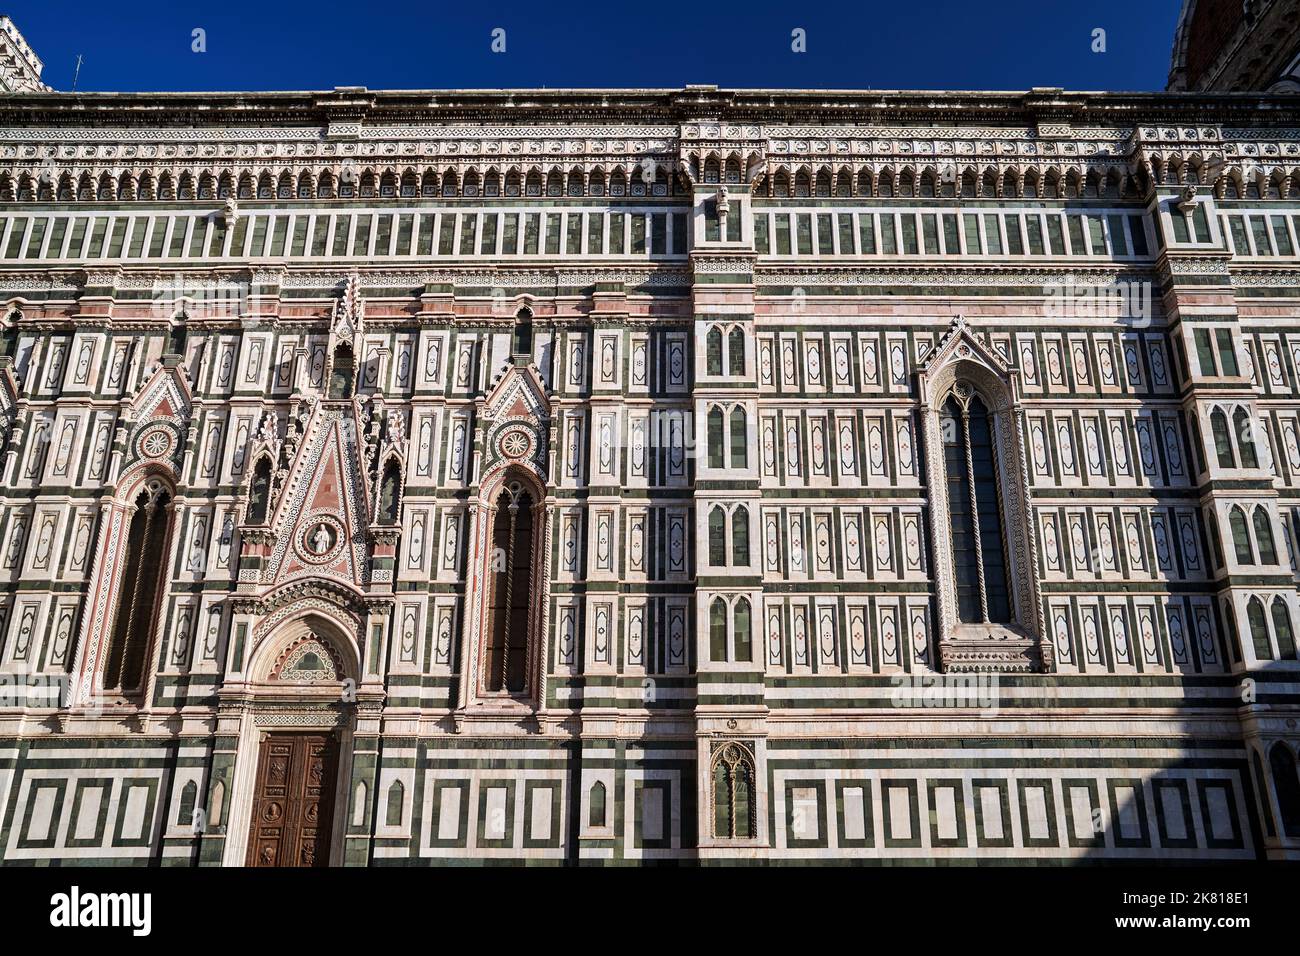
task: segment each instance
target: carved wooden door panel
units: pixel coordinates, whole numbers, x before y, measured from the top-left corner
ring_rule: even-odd
[[[248,866],[327,866],[332,825],[332,807],[337,767],[338,745],[333,736],[321,734],[273,734],[267,736],[261,747],[254,796],[247,862]]]

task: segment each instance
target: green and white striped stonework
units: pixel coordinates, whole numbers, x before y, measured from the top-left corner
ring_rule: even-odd
[[[692,90],[486,93],[10,94],[0,101],[0,857],[6,865],[243,865],[257,764],[269,732],[331,731],[341,743],[329,830],[332,865],[840,863],[898,865],[1300,858],[1300,672],[1294,629],[1300,624],[1300,105],[1285,97]],[[141,483],[160,482],[169,515],[156,602],[128,574]],[[99,693],[117,641],[146,654],[139,693]],[[516,606],[492,590],[503,541],[527,576]],[[506,494],[527,496],[531,539],[505,529]],[[301,680],[284,663],[303,640],[316,641]],[[149,610],[120,636],[121,610],[142,599]],[[524,654],[519,686],[493,685]],[[963,521],[998,535],[964,541]]]

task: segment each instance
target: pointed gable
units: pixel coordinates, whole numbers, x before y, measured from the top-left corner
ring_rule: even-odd
[[[355,419],[350,408],[325,408],[318,405],[306,430],[305,444],[294,462],[270,522],[276,542],[261,583],[276,586],[298,577],[324,576],[361,588],[365,583],[368,513],[365,488],[357,465],[361,459]]]
[[[521,366],[509,365],[496,380],[485,401],[484,414],[490,420],[504,419],[529,418],[539,422],[549,418],[550,405],[545,386],[534,366]]]
[[[188,421],[192,405],[192,395],[188,381],[177,363],[163,363],[155,369],[138,391],[132,403],[133,416],[138,423],[157,418],[173,419],[179,421]]]
[[[1019,397],[1017,370],[1013,368],[968,325],[963,315],[957,314],[948,330],[935,348],[926,358],[918,371],[918,385],[922,403],[928,407],[942,397],[960,369],[964,377],[989,385],[990,398],[995,406],[1004,403],[1003,399],[1015,404]]]
[[[125,465],[128,469],[138,463],[166,464],[175,472],[179,472],[192,409],[190,388],[177,363],[168,361],[157,367],[138,391],[132,403],[130,415],[132,426]]]

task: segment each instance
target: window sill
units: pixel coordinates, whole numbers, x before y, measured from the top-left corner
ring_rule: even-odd
[[[1001,672],[1006,673],[1029,673],[1046,671],[1050,666],[1050,654],[1045,661],[1042,647],[1037,640],[1014,627],[1000,624],[964,624],[953,627],[939,643],[940,658],[944,672],[955,673]]]

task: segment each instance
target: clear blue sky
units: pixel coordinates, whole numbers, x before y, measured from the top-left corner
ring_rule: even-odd
[[[276,0],[122,5],[95,0],[21,0],[7,4],[7,11],[45,62],[45,82],[69,91],[77,53],[85,56],[77,89],[124,91],[175,90],[301,90],[360,84],[371,88],[676,87],[695,82],[740,87],[1020,90],[1039,85],[1081,90],[1152,90],[1164,87],[1180,0],[1097,0],[1084,4],[1019,0],[890,0],[688,3],[641,0],[560,3],[477,0],[454,3],[390,0],[359,2]],[[807,52],[791,52],[791,32],[806,30]],[[490,51],[493,29],[505,29],[506,53]],[[193,29],[206,31],[206,53],[191,52]],[[1094,28],[1105,29],[1106,53],[1092,52]]]

